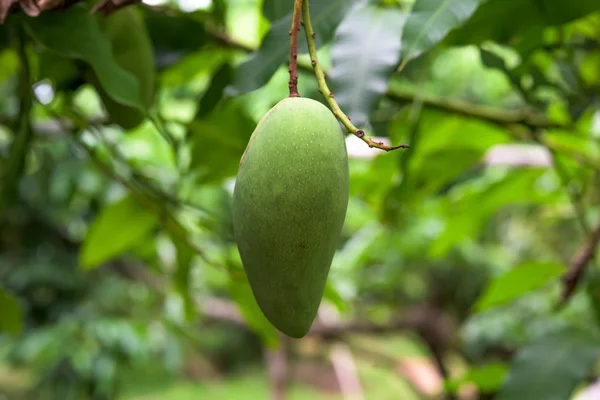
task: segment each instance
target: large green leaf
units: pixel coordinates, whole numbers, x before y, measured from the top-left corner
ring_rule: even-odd
[[[452,29],[458,26],[470,17],[478,7],[482,0],[416,0],[410,16],[406,22],[403,35],[402,65],[404,65],[424,52],[432,48],[438,43],[443,40]]]
[[[263,15],[271,21],[276,21],[282,18],[290,13],[293,8],[294,4],[294,0],[263,0]]]
[[[0,289],[0,333],[7,333],[16,335],[21,333],[23,329],[23,310],[19,301],[16,297],[1,288]]]
[[[369,116],[387,90],[387,81],[399,61],[401,44],[402,29],[407,15],[400,10],[395,8],[389,9],[374,5],[367,5],[362,7],[354,8],[344,19],[336,31],[331,51],[332,67],[329,73],[329,79],[332,91],[335,95],[337,101],[346,114],[350,116],[355,125],[362,126],[368,122]]]
[[[288,59],[290,42],[288,33],[290,29],[293,15],[289,12],[286,16],[274,22],[264,39],[259,50],[251,55],[248,59],[237,68],[231,92],[239,94],[250,92],[263,86],[273,75],[282,64]],[[327,1],[312,1],[310,9],[311,19],[316,36],[317,44],[324,44],[331,40],[337,26],[354,0],[331,0]],[[306,46],[302,36],[299,40],[299,52],[305,52]]]
[[[590,333],[573,328],[567,328],[552,334],[547,335],[523,348],[511,364],[509,373],[500,390],[494,400],[562,400],[569,399],[577,385],[588,374],[600,355],[600,338]]]
[[[600,3],[596,0],[581,0],[569,2],[560,0],[488,0],[459,28],[450,33],[444,42],[453,45],[478,44],[488,40],[500,42],[506,42],[513,38],[549,25],[560,25],[582,17],[590,13],[600,10]]]
[[[64,57],[81,60],[89,64],[94,71],[101,85],[110,97],[120,104],[131,106],[144,112],[145,108],[141,97],[139,85],[135,77],[118,64],[112,54],[110,43],[101,32],[96,15],[90,13],[89,7],[77,4],[59,13],[43,13],[39,16],[34,18],[24,18],[25,26],[33,38],[42,46]]]
[[[479,299],[475,307],[477,311],[483,311],[493,307],[506,304],[523,296],[534,290],[540,288],[549,282],[561,276],[565,271],[565,267],[559,264],[529,262],[512,269],[495,279],[491,281]]]
[[[143,206],[132,196],[126,196],[118,201],[104,206],[90,227],[81,248],[80,257],[80,264],[86,268],[93,268],[122,254],[133,248],[147,238],[158,223],[158,217]]]

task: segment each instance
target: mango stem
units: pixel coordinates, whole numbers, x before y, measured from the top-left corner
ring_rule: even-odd
[[[401,148],[409,148],[409,145],[405,144],[394,146],[390,146],[383,143],[375,141],[366,135],[364,131],[353,125],[349,118],[341,109],[335,100],[334,95],[327,86],[325,75],[318,60],[315,38],[316,35],[312,26],[310,17],[309,4],[308,0],[302,1],[302,19],[303,24],[313,71],[316,77],[320,93],[324,96],[334,115],[344,126],[348,132],[353,134],[367,144],[371,148],[375,148],[386,151],[389,151]]]
[[[289,69],[288,69],[290,76],[288,87],[289,87],[289,97],[300,97],[297,87],[298,81],[297,63],[298,49],[298,33],[300,30],[301,25],[300,18],[302,4],[303,0],[295,0],[294,4],[292,22],[291,28],[289,32],[290,37],[290,54]]]

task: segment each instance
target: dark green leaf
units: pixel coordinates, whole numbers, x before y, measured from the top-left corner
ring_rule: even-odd
[[[479,7],[475,13],[459,28],[449,34],[445,43],[453,45],[479,44],[487,40],[493,40],[499,42],[507,42],[512,38],[532,32],[539,28],[549,25],[560,25],[582,17],[590,13],[600,10],[600,3],[596,0],[581,0],[573,2],[550,0],[488,0]]]
[[[368,122],[370,115],[387,89],[387,81],[399,62],[402,30],[407,15],[398,9],[389,9],[373,5],[367,5],[363,7],[352,9],[339,26],[336,32],[331,52],[332,62],[332,67],[329,73],[329,83],[339,105],[352,120],[355,125],[362,126]]]
[[[230,291],[233,299],[238,306],[244,318],[253,331],[255,331],[261,338],[264,344],[268,347],[275,347],[279,345],[279,335],[276,329],[263,314],[256,301],[251,288],[247,279],[231,280],[230,287]]]
[[[596,268],[592,268],[589,272],[589,279],[586,286],[586,292],[590,302],[591,307],[595,317],[597,325],[600,326],[600,272]]]
[[[452,29],[458,26],[470,17],[478,7],[482,0],[416,0],[411,13],[406,23],[403,34],[402,65],[404,65],[424,52],[432,48],[438,43],[443,40]]]
[[[271,21],[276,21],[284,17],[290,13],[293,9],[294,4],[294,0],[263,0],[263,15]]]
[[[18,299],[0,287],[0,333],[7,333],[17,335],[21,333],[23,329],[23,325],[24,315],[22,307]]]
[[[158,223],[157,215],[144,208],[133,196],[127,196],[114,203],[105,205],[90,227],[81,248],[80,262],[84,268],[93,268],[126,252],[147,238]]]
[[[570,398],[575,388],[590,371],[600,355],[600,339],[594,335],[574,328],[569,328],[543,337],[523,348],[511,364],[509,373],[500,390],[494,400],[564,400]]]
[[[281,65],[285,63],[289,56],[289,37],[288,33],[291,27],[292,16],[290,12],[284,17],[274,22],[264,39],[259,50],[251,55],[248,60],[243,63],[237,68],[231,93],[242,94],[255,90],[261,87],[268,81]],[[317,44],[327,43],[332,37],[337,26],[354,0],[331,0],[325,1],[312,2],[310,10],[313,27],[316,34]],[[300,37],[299,44],[299,51],[304,53],[307,48],[304,40]]]
[[[198,51],[207,41],[208,36],[203,22],[205,16],[202,12],[184,13],[179,13],[173,14],[155,11],[145,8],[144,13],[147,29],[154,47],[157,66],[160,68],[164,68],[174,64],[187,54]]]
[[[238,103],[230,100],[217,109],[206,118],[194,120],[190,126],[190,130],[192,146],[192,166],[196,171],[199,181],[205,183],[218,181],[222,179],[236,174],[240,159],[247,145],[249,139],[256,125],[255,121],[249,117]]]
[[[491,281],[479,299],[475,307],[477,311],[483,311],[493,307],[506,304],[519,298],[527,294],[532,291],[540,288],[549,282],[561,276],[565,271],[565,267],[559,264],[530,262],[519,266],[510,270],[502,275]]]
[[[197,315],[195,306],[192,295],[190,284],[192,277],[190,276],[193,258],[195,254],[193,249],[186,243],[181,241],[177,238],[173,238],[173,243],[176,249],[177,268],[172,278],[175,290],[180,297],[183,303],[185,316],[187,321],[193,321]]]
[[[117,64],[111,52],[111,46],[100,30],[96,15],[90,13],[89,8],[81,4],[77,4],[60,13],[43,13],[39,16],[34,18],[25,18],[25,25],[28,31],[40,45],[62,56],[85,61],[94,71],[101,85],[114,100],[121,104],[135,107],[143,111],[145,108],[141,97],[139,85],[135,77]]]
[[[229,63],[224,63],[215,73],[211,80],[211,84],[205,92],[200,102],[198,112],[195,118],[204,118],[212,112],[223,97],[225,89],[231,82],[233,77],[233,69]]]

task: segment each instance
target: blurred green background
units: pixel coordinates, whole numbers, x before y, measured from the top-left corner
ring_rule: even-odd
[[[343,232],[317,320],[308,336],[296,341],[279,335],[257,308],[244,274],[232,232],[231,201],[239,159],[258,120],[287,94],[292,0],[154,0],[119,8],[119,1],[54,2],[37,17],[24,2],[14,5],[0,31],[0,399],[186,400],[191,399],[403,399],[588,400],[600,398],[595,382],[600,373],[600,281],[594,255],[600,236],[600,1],[519,0],[309,1],[320,61],[339,106],[366,134],[391,144],[409,143],[411,147],[386,153],[348,136],[352,193]],[[301,31],[299,66],[299,94],[322,102]]]

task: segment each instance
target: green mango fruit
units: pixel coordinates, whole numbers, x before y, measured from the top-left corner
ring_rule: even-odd
[[[156,87],[155,80],[156,76],[152,43],[142,18],[135,8],[128,7],[100,19],[100,27],[106,38],[110,41],[112,48],[112,53],[117,63],[136,78],[139,84],[141,100],[148,109],[153,105]],[[96,76],[92,76],[90,80],[96,89],[106,110],[110,117],[111,121],[128,130],[135,128],[145,119],[144,113],[137,108],[121,104],[113,99],[100,84]]]
[[[347,210],[349,195],[349,181],[348,158],[343,134],[336,119],[327,107],[312,99],[296,97],[283,99],[263,117],[254,131],[240,162],[233,198],[233,229],[241,259],[254,295],[260,308],[269,321],[281,332],[291,337],[300,338],[307,334],[316,316],[323,294],[331,263],[338,245]]]

